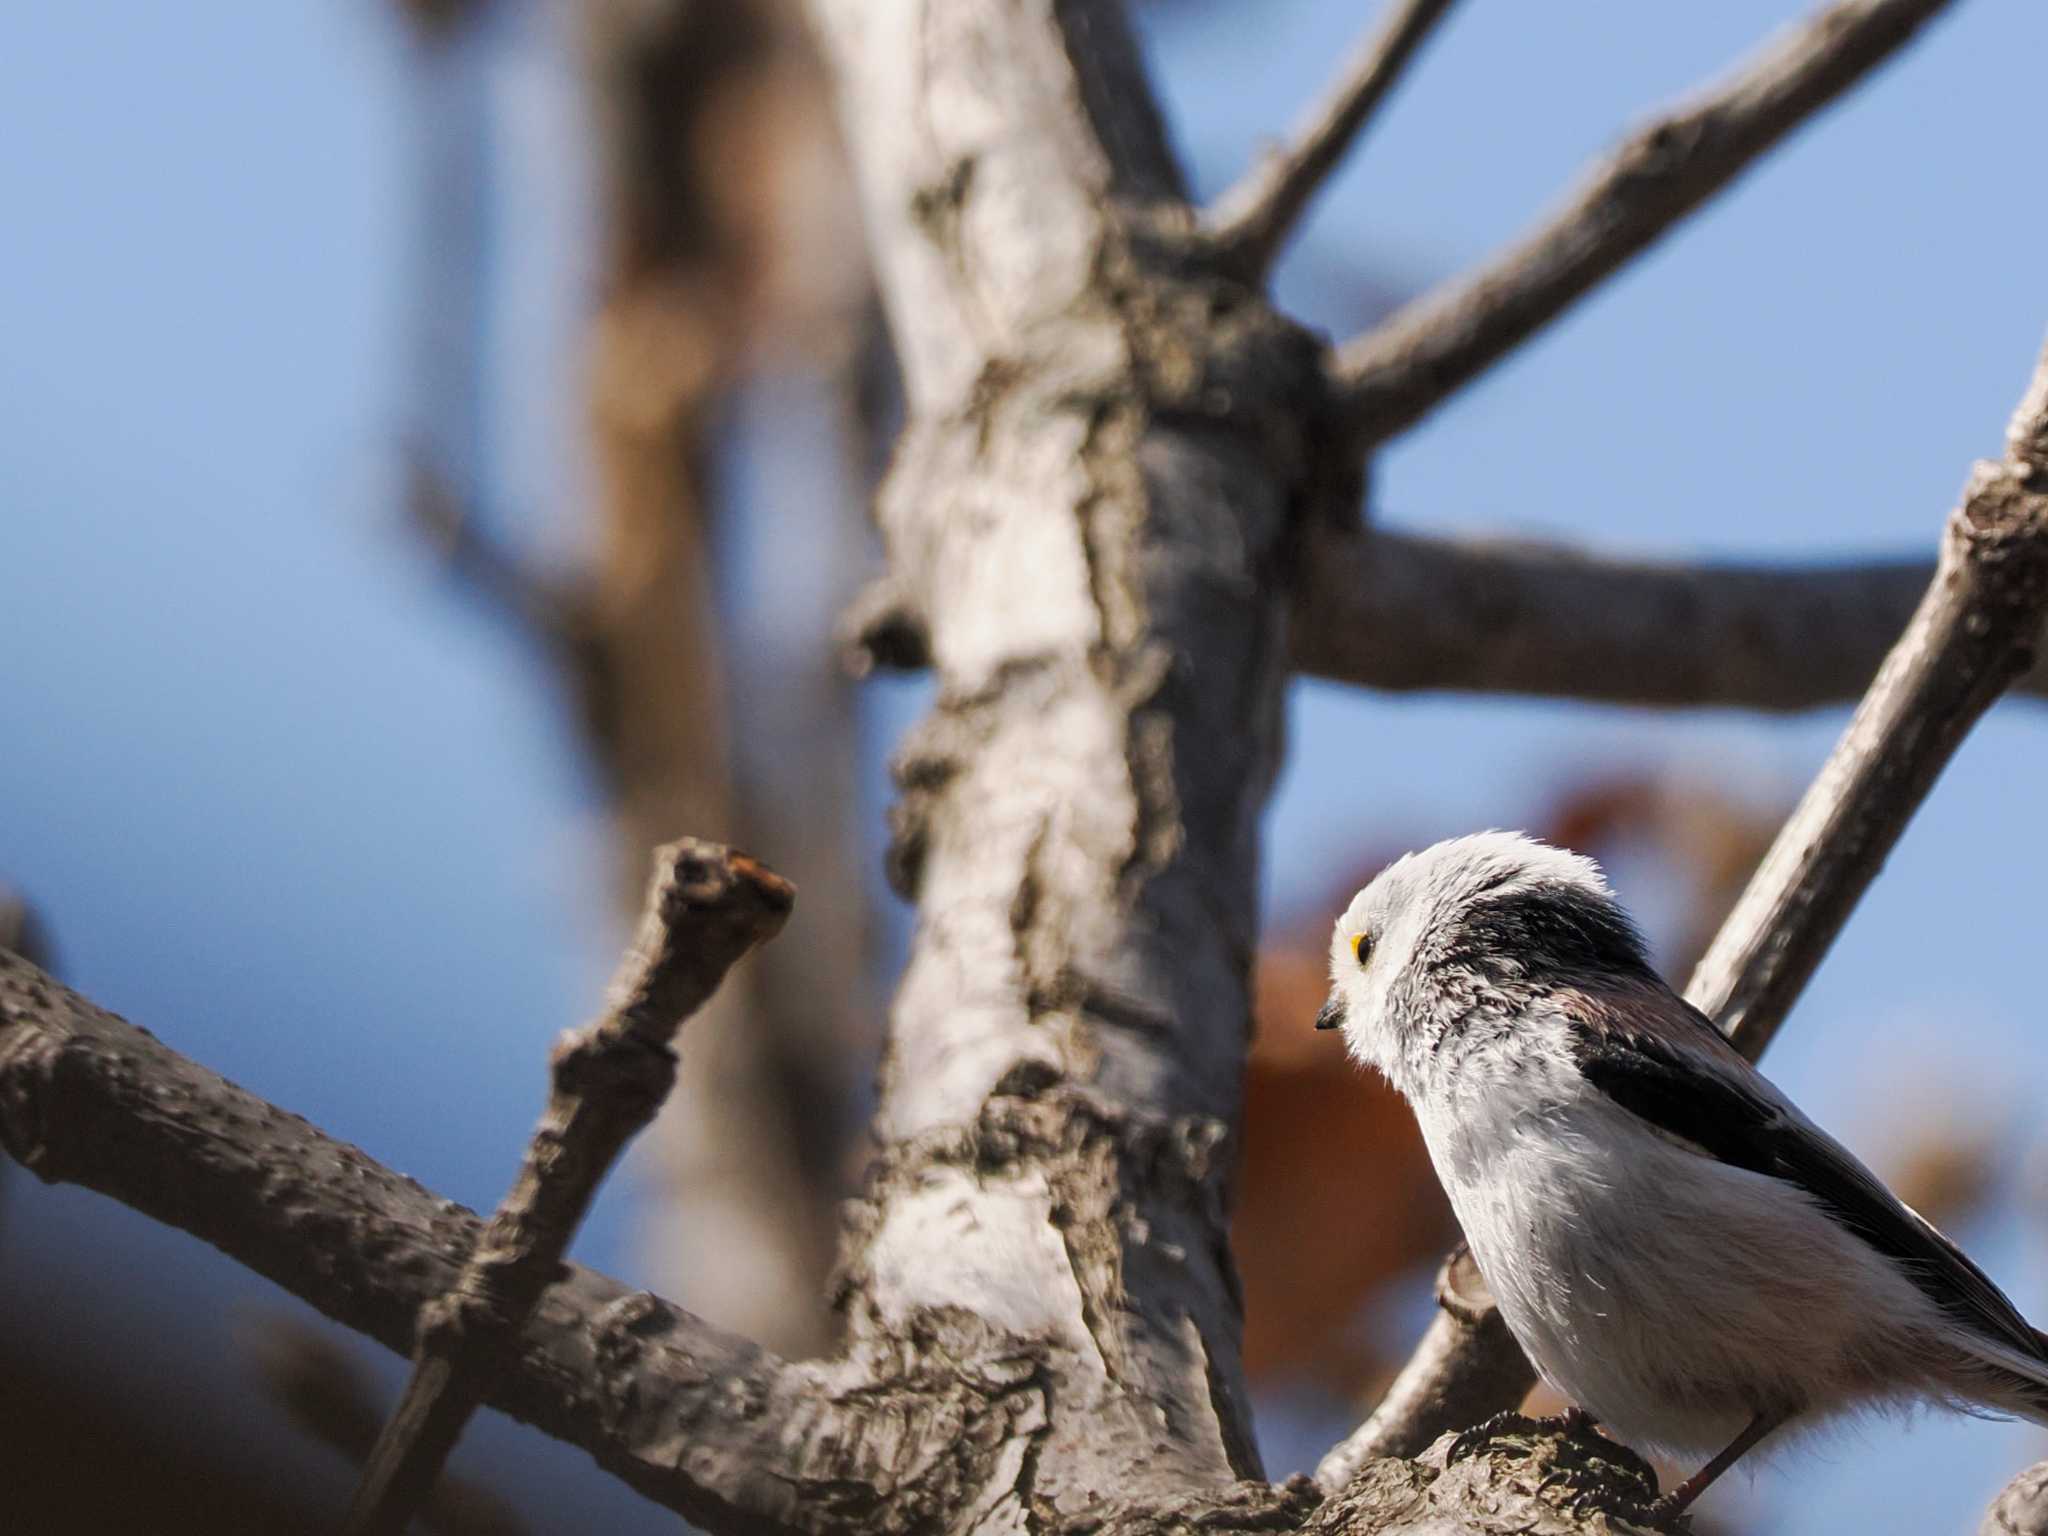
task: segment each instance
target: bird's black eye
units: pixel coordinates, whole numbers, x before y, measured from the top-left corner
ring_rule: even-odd
[[[1374,940],[1370,933],[1362,932],[1353,937],[1352,946],[1356,960],[1361,968],[1367,967],[1373,954]]]

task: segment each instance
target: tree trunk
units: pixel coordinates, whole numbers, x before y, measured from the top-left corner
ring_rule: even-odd
[[[1008,1431],[976,1452],[979,1493],[950,1529],[1011,1530],[1117,1498],[1174,1500],[1259,1475],[1239,1361],[1240,1305],[1225,1237],[1257,912],[1258,821],[1280,751],[1288,561],[1298,520],[1327,486],[1313,455],[1324,405],[1319,345],[1248,291],[1186,260],[1188,217],[1140,68],[1115,8],[1091,4],[824,0],[814,6],[834,67],[911,416],[878,505],[895,598],[926,630],[940,697],[901,752],[892,870],[920,907],[914,948],[894,1007],[877,1127],[879,1166],[846,1240],[840,1292],[854,1353],[883,1377],[934,1370],[1015,1385]],[[943,1394],[915,1406],[894,1456],[930,1456],[954,1423]]]

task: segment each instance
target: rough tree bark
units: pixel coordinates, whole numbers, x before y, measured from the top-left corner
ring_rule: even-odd
[[[1238,1358],[1239,1312],[1226,1242],[1228,1141],[1236,1120],[1254,940],[1256,823],[1279,753],[1286,564],[1303,509],[1336,491],[1315,453],[1329,433],[1318,346],[1248,292],[1188,264],[1161,226],[1186,210],[1121,14],[1103,5],[834,1],[814,6],[839,87],[911,417],[878,503],[897,600],[922,618],[939,684],[938,704],[902,750],[893,869],[921,912],[883,1067],[877,1171],[848,1235],[840,1291],[854,1356],[900,1372],[905,1354],[969,1378],[1022,1366],[1038,1403],[980,1457],[980,1504],[955,1529],[1012,1530],[1079,1514],[1106,1498],[1180,1500],[1257,1473]],[[958,1409],[940,1400],[905,1426],[902,1455],[933,1455]]]

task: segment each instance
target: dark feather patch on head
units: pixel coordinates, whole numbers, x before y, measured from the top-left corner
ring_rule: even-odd
[[[1633,923],[1616,903],[1582,887],[1562,882],[1547,882],[1475,901],[1458,917],[1442,951],[1445,963],[1491,969],[1512,963],[1527,977],[1653,976],[1643,939]]]

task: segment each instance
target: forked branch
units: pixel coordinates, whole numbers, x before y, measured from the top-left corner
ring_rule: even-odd
[[[452,1290],[421,1309],[413,1371],[400,1404],[380,1434],[361,1475],[345,1527],[350,1536],[399,1536],[430,1492],[442,1465],[484,1393],[484,1381],[559,1272],[570,1243],[601,1182],[630,1138],[649,1123],[673,1084],[676,1068],[671,1042],[685,1020],[707,1001],[733,963],[781,928],[794,898],[790,885],[752,860],[716,844],[685,839],[657,850],[655,874],[635,944],[613,983],[605,1015],[559,1041],[552,1058],[552,1092],[517,1180],[484,1230]]]
[[[1716,1021],[1752,1061],[1759,1056],[1966,733],[2006,688],[2033,665],[2048,612],[2048,348],[2008,428],[2005,457],[1977,464],[1945,529],[1935,576],[1851,721],[1735,906],[1688,985],[1687,998]],[[1532,1377],[1511,1367],[1515,1344],[1487,1305],[1443,1310],[1400,1382],[1407,1411],[1378,1413],[1326,1457],[1316,1476],[1329,1489],[1373,1457],[1407,1451],[1484,1413],[1511,1408]],[[1482,1379],[1504,1385],[1492,1402],[1471,1384]],[[1442,1410],[1456,1404],[1455,1422]]]
[[[1454,0],[1390,0],[1381,24],[1365,38],[1326,93],[1301,121],[1288,144],[1267,156],[1219,199],[1207,219],[1224,261],[1249,280],[1264,274],[1295,227],[1308,203],[1333,172]]]
[[[1369,446],[1408,428],[1731,181],[1774,144],[1892,55],[1949,0],[1838,0],[1776,42],[1727,82],[1634,133],[1563,209],[1476,271],[1425,295],[1340,350],[1335,366],[1358,441]]]

